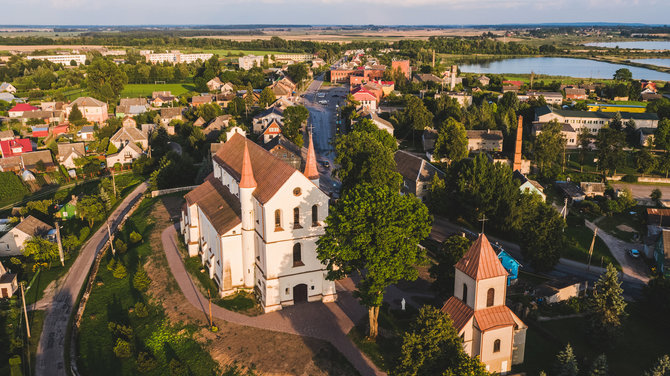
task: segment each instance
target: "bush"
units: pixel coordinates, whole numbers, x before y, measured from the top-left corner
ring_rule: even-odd
[[[622,182],[633,183],[639,182],[638,181],[638,177],[634,175],[624,175],[621,179]]]
[[[107,269],[110,271],[114,271],[116,267],[116,260],[112,258],[108,263],[107,265]]]
[[[140,243],[138,242],[142,241],[142,236],[138,233],[135,231],[134,231],[130,234],[129,239],[130,237],[130,242],[133,244]]]
[[[142,318],[148,317],[149,313],[148,307],[144,304],[145,303],[139,302],[135,305],[134,310],[134,312],[137,317]]]
[[[122,263],[118,262],[117,262],[115,267],[113,271],[113,276],[118,279],[122,279],[126,277],[127,275],[127,271],[125,267]]]
[[[127,340],[131,340],[133,336],[133,330],[131,327],[120,324],[115,323],[113,322],[109,322],[108,325],[108,330],[114,334],[117,337]]]
[[[157,360],[149,354],[145,352],[139,352],[137,359],[137,371],[141,373],[145,373],[150,371],[154,369],[158,366]]]
[[[117,238],[116,240],[115,238],[114,245],[115,251],[119,253],[120,254],[124,254],[127,250],[127,246],[125,242],[119,238]]]
[[[133,285],[137,290],[142,291],[146,291],[148,288],[151,282],[151,280],[143,269],[139,269],[135,274],[133,278]]]
[[[90,228],[88,227],[82,227],[79,234],[79,241],[83,243],[88,237],[90,233]]]
[[[123,359],[124,358],[129,358],[132,354],[130,343],[126,341],[119,338],[118,338],[115,345],[113,350],[117,358]]]
[[[25,185],[23,184],[18,176],[12,172],[0,172],[0,202],[7,202],[7,203],[20,200],[29,193]]]
[[[172,359],[169,364],[170,372],[171,376],[177,376],[188,375],[188,370],[181,362],[176,359]]]

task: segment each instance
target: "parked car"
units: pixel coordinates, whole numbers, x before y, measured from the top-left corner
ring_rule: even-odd
[[[327,161],[322,161],[321,163],[323,167],[328,169],[329,167],[330,169],[330,163]]]
[[[628,252],[629,256],[630,256],[635,259],[640,258],[640,251],[636,249],[629,249]]]

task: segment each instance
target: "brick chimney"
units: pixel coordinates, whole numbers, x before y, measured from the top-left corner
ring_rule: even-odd
[[[523,117],[519,115],[518,122],[516,140],[514,157],[513,162],[513,171],[521,170],[522,158],[522,143],[523,121]]]

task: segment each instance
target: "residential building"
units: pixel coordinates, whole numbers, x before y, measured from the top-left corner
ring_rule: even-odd
[[[95,130],[93,126],[84,126],[77,132],[77,136],[82,140],[89,141],[94,139],[95,138],[94,133]]]
[[[543,97],[546,103],[556,105],[561,105],[563,101],[563,95],[559,92],[540,92],[530,91],[523,95],[518,95],[519,101],[525,102],[531,99],[538,99],[541,97]]]
[[[568,181],[556,181],[555,185],[562,193],[564,197],[569,199],[574,202],[578,202],[583,201],[586,197],[585,193],[583,192],[581,188],[572,182]]]
[[[252,121],[252,129],[255,134],[261,134],[273,120],[277,121],[283,124],[283,111],[280,107],[272,106],[255,116]]]
[[[412,81],[416,83],[424,83],[431,82],[440,85],[444,82],[443,81],[442,79],[432,74],[428,74],[419,73],[415,74]]]
[[[64,116],[63,111],[51,111],[35,110],[33,111],[29,111],[23,112],[22,116],[19,118],[22,123],[26,123],[31,120],[41,120],[45,124],[51,124],[53,123],[58,124],[64,120]]]
[[[3,82],[0,85],[0,93],[6,92],[8,93],[15,94],[17,90],[11,83]]]
[[[565,94],[566,99],[575,100],[585,100],[589,97],[588,96],[585,89],[577,88],[564,88],[566,96]]]
[[[74,161],[75,160],[86,156],[85,142],[76,142],[74,143],[57,143],[57,157],[59,164],[69,169],[72,169],[77,167]]]
[[[16,274],[10,273],[5,269],[4,265],[0,261],[0,298],[6,299],[12,297],[18,288],[17,278]]]
[[[504,267],[484,234],[480,234],[478,238],[455,266],[454,295],[447,300],[442,309],[445,314],[449,315],[458,334],[462,339],[465,353],[472,357],[478,357],[489,372],[505,374],[511,370],[512,365],[523,363],[524,359],[526,331],[527,327],[505,304],[508,272]]]
[[[546,194],[543,193],[544,189],[540,183],[529,178],[519,170],[515,170],[513,173],[513,177],[519,181],[521,185],[520,185],[519,189],[522,193],[531,194],[535,194],[541,197],[543,201],[546,201]]]
[[[33,151],[33,145],[30,139],[24,138],[14,138],[10,139],[0,140],[0,149],[2,153],[2,157],[5,158],[16,156],[19,156],[23,153]]]
[[[292,97],[296,89],[296,85],[291,81],[287,78],[284,78],[270,85],[272,91],[276,98],[281,98],[288,99]]]
[[[218,138],[220,134],[228,128],[230,120],[232,119],[232,115],[220,115],[211,121],[205,128],[203,132],[208,139],[214,139]]]
[[[512,85],[504,85],[503,84],[502,89],[503,94],[508,92],[512,92],[516,93],[520,90],[518,86]]]
[[[454,99],[463,107],[468,107],[473,104],[472,103],[473,97],[465,92],[448,92],[446,93],[436,94],[436,98],[437,98],[442,95],[445,95],[452,99]]]
[[[218,78],[220,77],[214,77],[206,83],[207,88],[208,86],[209,91],[220,91],[221,87],[223,86],[223,82]]]
[[[182,116],[183,108],[181,107],[171,107],[167,108],[160,108],[160,120],[162,125],[168,125],[172,120],[176,120],[183,121],[183,114]]]
[[[243,70],[248,70],[255,67],[261,67],[263,63],[264,58],[263,56],[247,55],[248,56],[243,56],[238,58],[238,60],[239,68]]]
[[[160,53],[155,53],[152,51],[140,51],[141,55],[145,56],[146,62],[149,62],[153,64],[167,62],[172,64],[183,63],[190,64],[188,63],[193,63],[199,60],[204,61],[208,60],[214,55],[210,53],[200,53],[184,54],[177,50],[173,50],[171,51],[167,51]]]
[[[52,158],[51,151],[47,149],[48,150],[40,150],[29,152],[22,153],[20,156],[21,158],[21,165],[24,170],[34,171],[38,170],[38,167],[40,163],[44,166],[46,173],[55,170],[56,168]]]
[[[319,176],[316,165],[316,157],[310,137],[306,166],[303,174],[238,133],[218,148],[213,158],[214,171],[203,184],[187,194],[180,227],[190,256],[199,256],[209,276],[217,285],[221,296],[228,295],[240,290],[253,290],[263,310],[268,313],[302,301],[317,301],[330,302],[336,299],[335,283],[326,279],[326,267],[316,257],[316,242],[324,234],[325,220],[328,214],[328,196],[319,189]]]
[[[125,128],[135,128],[137,127],[137,123],[132,117],[128,116],[127,116],[123,118],[122,123],[122,127]]]
[[[91,97],[80,97],[64,107],[65,117],[68,118],[74,105],[77,105],[78,109],[82,114],[84,118],[90,122],[101,124],[105,122],[108,118],[108,104]]]
[[[600,196],[600,197],[604,196],[606,187],[604,183],[596,182],[580,182],[580,188],[584,193],[586,197],[593,197]]]
[[[363,118],[368,119],[372,121],[374,125],[376,125],[378,129],[383,130],[387,132],[393,136],[394,132],[394,128],[392,124],[388,121],[379,117],[376,113],[371,111],[367,109],[363,109],[358,112],[359,118]]]
[[[488,129],[486,130],[467,130],[468,148],[469,151],[502,151],[503,137],[502,131],[498,130],[492,130]]]
[[[207,104],[211,103],[213,98],[212,95],[206,94],[208,95],[203,95],[193,96],[191,100],[191,106],[196,107],[201,106],[199,105]]]
[[[25,242],[35,236],[48,237],[50,231],[54,230],[53,227],[32,216],[28,216],[0,237],[0,254],[2,257],[11,256],[18,256],[22,254]]]
[[[274,61],[279,62],[306,62],[314,60],[317,56],[314,54],[308,54],[294,53],[289,54],[274,54]]]
[[[35,111],[41,110],[37,107],[35,107],[27,103],[19,103],[15,105],[15,106],[8,110],[8,116],[11,118],[20,118],[23,116],[24,112]]]
[[[303,170],[305,165],[305,161],[308,148],[300,147],[284,137],[281,133],[262,145],[263,148],[279,159],[288,164],[296,170]]]
[[[198,117],[193,123],[194,128],[195,127],[199,127],[200,128],[204,126],[207,122],[202,117]]]
[[[557,303],[581,296],[585,293],[588,288],[588,281],[584,280],[580,280],[573,278],[563,278],[565,279],[551,280],[544,283],[535,288],[533,295],[544,303],[549,304]]]
[[[576,148],[578,145],[577,141],[578,133],[570,124],[566,123],[558,123],[561,127],[561,133],[563,137],[566,141],[566,147],[571,148]],[[533,122],[533,126],[532,130],[534,135],[535,136],[539,135],[543,129],[548,123]]]
[[[427,161],[409,152],[399,150],[394,153],[394,159],[396,163],[398,173],[403,177],[403,193],[409,193],[413,194],[418,198],[424,201],[428,198],[434,175],[437,175],[442,178],[445,174]]]
[[[408,81],[411,77],[411,71],[410,60],[393,60],[392,63],[391,67],[393,72],[400,70],[400,72],[404,74],[405,77]]]
[[[109,140],[118,150],[122,149],[126,145],[130,143],[134,144],[138,144],[141,148],[141,150],[146,150],[148,147],[148,139],[147,135],[135,127],[121,127]]]
[[[490,83],[490,78],[484,75],[482,75],[476,79],[483,87],[488,86]]]
[[[356,101],[359,102],[359,108],[366,109],[375,112],[377,109],[377,97],[372,93],[364,88],[360,86],[351,91],[351,94]]]
[[[118,163],[122,165],[131,163],[140,157],[143,153],[143,150],[136,144],[131,142],[121,146],[118,151],[119,152],[106,156],[106,165],[111,168],[115,166]]]
[[[117,117],[121,118],[125,118],[127,115],[132,117],[141,114],[149,110],[149,104],[146,98],[122,98],[119,105],[117,106],[115,111]]]
[[[7,129],[9,130],[4,130],[0,131],[0,141],[7,141],[15,139],[16,137],[11,129]]]
[[[535,109],[535,121],[541,123],[546,123],[554,119],[561,123],[569,124],[575,131],[578,135],[582,128],[587,128],[591,134],[597,134],[601,128],[610,123],[610,122],[617,113],[595,111],[581,111],[558,109],[553,108],[549,106],[545,106]],[[657,128],[659,119],[655,113],[635,113],[621,112],[620,115],[624,123],[634,119],[637,128]]]
[[[266,143],[282,134],[283,123],[273,118],[267,125],[263,132],[262,131],[263,142]]]
[[[26,59],[31,60],[46,60],[56,64],[61,64],[67,66],[71,65],[71,62],[74,61],[76,65],[80,65],[85,64],[86,60],[86,55],[76,54],[71,54],[69,55],[56,55],[34,56],[25,56]]]
[[[234,85],[230,82],[225,82],[220,88],[221,95],[222,94],[233,94],[235,93],[235,89]]]

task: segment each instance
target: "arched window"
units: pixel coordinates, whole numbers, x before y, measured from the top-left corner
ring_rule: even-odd
[[[300,228],[300,211],[299,207],[295,207],[293,210],[293,227],[296,228]]]
[[[495,353],[500,352],[500,349],[501,343],[500,339],[496,339],[494,342],[493,347],[493,352]]]
[[[489,307],[493,306],[494,304],[495,292],[494,288],[490,288],[487,292],[487,301],[486,306]]]
[[[281,230],[281,212],[278,208],[276,211],[275,209],[275,231]]]
[[[462,294],[463,295],[462,299],[465,304],[467,304],[467,300],[468,290],[467,284],[464,283],[463,285]]]
[[[304,264],[301,259],[301,245],[300,243],[296,243],[293,247],[293,266],[295,267],[300,266],[304,266]]]
[[[312,226],[317,226],[319,225],[318,220],[318,205],[313,205],[312,208]]]

